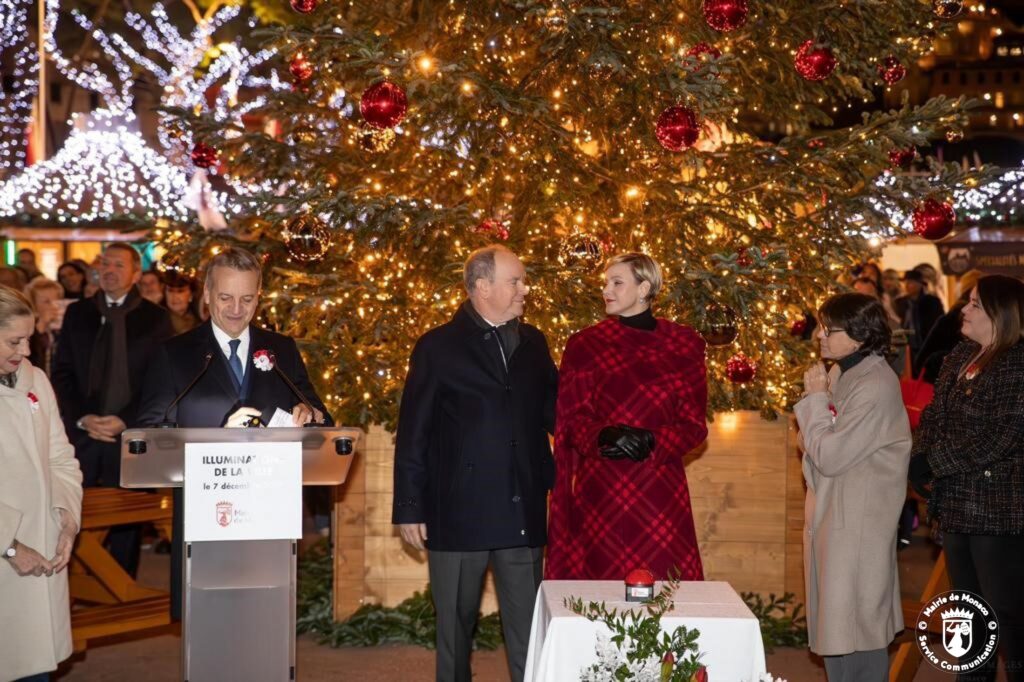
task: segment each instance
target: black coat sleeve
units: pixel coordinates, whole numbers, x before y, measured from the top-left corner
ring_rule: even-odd
[[[68,307],[63,323],[63,342],[58,343],[54,356],[51,383],[58,401],[59,409],[69,436],[74,440],[76,428],[75,423],[84,415],[83,390],[76,378],[72,339],[72,331],[82,324],[80,313],[82,301]]]
[[[426,348],[427,344],[421,339],[414,348],[410,361],[408,374],[401,399],[396,440],[394,471],[394,490],[392,522],[396,524],[425,523],[424,501],[428,482],[428,456],[431,440],[435,397],[438,389],[435,364]]]
[[[547,339],[543,337],[545,346],[545,356],[547,359],[547,365],[544,369],[546,377],[544,419],[545,429],[549,434],[554,435],[555,431],[555,419],[559,377],[558,370],[551,358],[550,350],[547,344]]]
[[[177,395],[179,389],[166,345],[162,343],[153,354],[153,359],[148,369],[140,394],[139,406],[134,423],[128,426],[139,428],[152,427],[158,425],[162,420],[165,411]],[[177,407],[168,414],[168,421],[176,421]]]
[[[296,387],[314,408],[318,409],[324,415],[325,425],[334,427],[335,423],[321,399],[318,395],[310,380],[305,364],[294,340],[289,337],[285,337],[285,354],[287,358],[287,362],[283,368]]]

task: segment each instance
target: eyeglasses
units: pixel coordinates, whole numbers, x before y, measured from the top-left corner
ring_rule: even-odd
[[[845,330],[840,328],[833,328],[823,327],[823,336],[827,338],[832,334],[841,332],[845,332]]]

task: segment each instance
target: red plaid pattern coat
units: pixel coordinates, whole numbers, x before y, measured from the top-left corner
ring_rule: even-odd
[[[685,580],[703,580],[703,574],[682,457],[707,437],[706,412],[707,395],[704,340],[692,329],[659,318],[655,331],[633,329],[612,318],[573,335],[566,346],[560,371],[555,440],[556,479],[549,512],[549,539],[545,577],[549,579],[623,579],[632,568],[646,567],[663,580],[672,568]],[[656,447],[646,461],[608,460],[600,455],[597,440],[602,427],[620,423],[653,431]]]

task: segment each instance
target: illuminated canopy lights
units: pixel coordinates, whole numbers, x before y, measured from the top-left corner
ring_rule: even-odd
[[[75,225],[102,222],[130,215],[152,222],[162,218],[184,220],[188,215],[181,201],[188,185],[185,173],[147,145],[138,131],[134,118],[99,109],[91,115],[80,114],[75,117],[73,130],[63,148],[52,159],[33,165],[0,187],[0,216],[38,223]]]

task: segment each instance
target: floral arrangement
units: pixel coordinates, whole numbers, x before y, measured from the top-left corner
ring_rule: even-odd
[[[637,611],[608,609],[604,602],[584,602],[578,598],[567,598],[564,603],[573,612],[592,621],[604,623],[612,633],[611,637],[599,636],[597,647],[598,662],[581,671],[580,682],[707,682],[707,670],[701,663],[698,645],[699,631],[680,626],[671,633],[661,631],[661,617],[673,608],[673,596],[680,582],[674,579],[665,582],[657,595]]]
[[[256,368],[262,371],[270,371],[274,366],[274,356],[269,350],[258,350],[253,353],[253,363]]]

